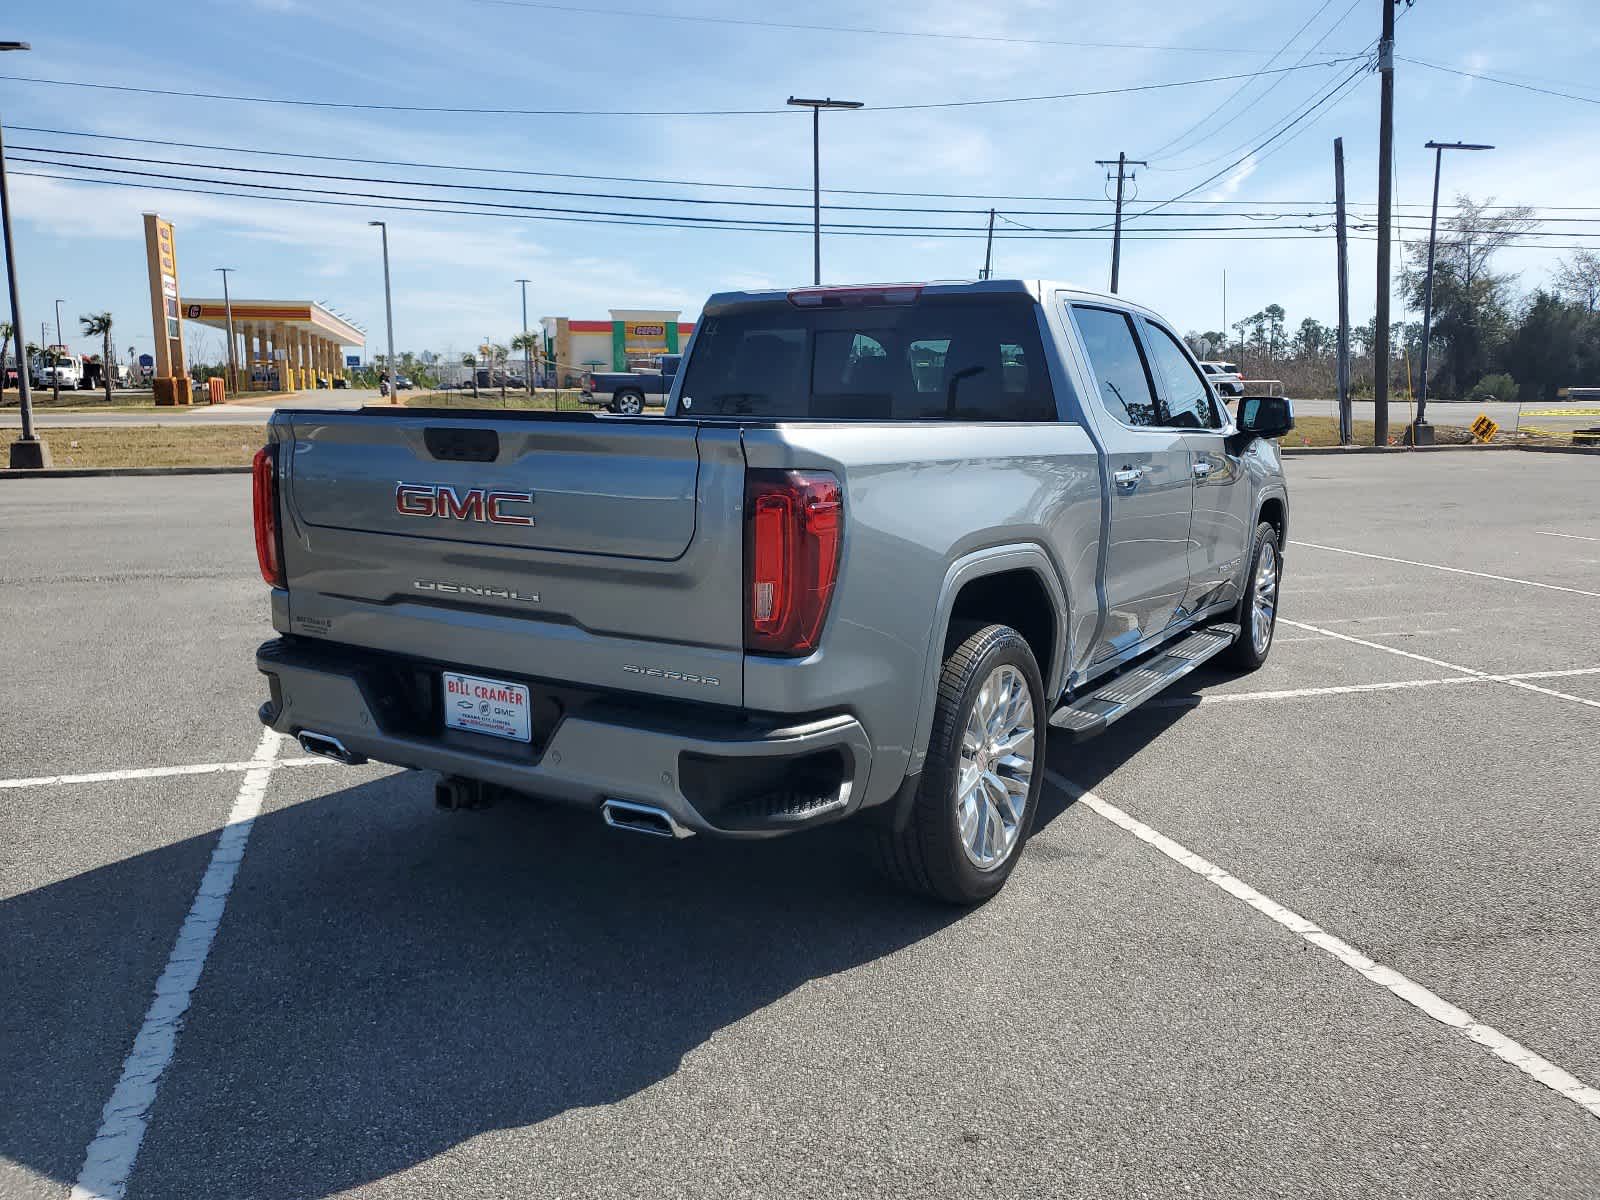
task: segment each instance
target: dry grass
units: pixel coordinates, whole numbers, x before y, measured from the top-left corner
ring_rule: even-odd
[[[587,406],[580,405],[578,398],[580,393],[574,389],[551,390],[537,388],[531,398],[526,392],[508,391],[503,402],[498,388],[482,388],[476,398],[470,390],[462,391],[454,390],[406,394],[404,401],[406,406],[491,411],[507,409],[550,411],[587,411]]]
[[[265,428],[239,424],[199,427],[136,426],[121,428],[50,428],[39,431],[51,450],[54,466],[64,468],[208,466],[248,466],[256,450],[265,443]]]

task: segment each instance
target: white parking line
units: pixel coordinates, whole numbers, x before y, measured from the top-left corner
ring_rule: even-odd
[[[246,771],[261,768],[262,764],[253,760],[241,762],[223,762],[116,770],[78,774],[6,779],[0,779],[0,790],[46,786],[94,783]],[[320,766],[335,766],[342,765],[327,759],[307,756],[272,761],[267,768],[273,770],[285,767]]]
[[[121,1076],[103,1110],[101,1126],[88,1147],[70,1200],[121,1200],[146,1130],[148,1113],[156,1097],[161,1076],[172,1059],[179,1029],[215,936],[263,799],[282,738],[267,728],[239,786],[235,800],[164,969],[155,986],[154,997],[123,1066]]]
[[[1322,550],[1375,560],[1411,565],[1482,578],[1568,593],[1600,598],[1600,592],[1471,570],[1439,564],[1407,559],[1300,541],[1291,541],[1291,545]]]
[[[1388,966],[1381,964],[1303,916],[1282,905],[1113,804],[1047,768],[1045,778],[1102,817],[1326,953],[1368,980],[1468,1039],[1488,1049],[1492,1054],[1595,1116],[1600,1118],[1600,1090],[1587,1084],[1500,1031],[1475,1019],[1472,1015]]]
[[[1527,681],[1527,677],[1511,676],[1498,676],[1472,668],[1462,666],[1379,643],[1280,617],[1278,623],[1344,641],[1412,659],[1488,682],[1495,682],[1600,709],[1600,701],[1556,691]]]
[[[1448,677],[1267,691],[1207,693],[1198,696],[1158,698],[1146,702],[1150,707],[1170,708],[1269,700],[1308,698],[1421,688],[1449,684],[1474,684],[1568,677],[1600,674],[1600,667],[1591,667],[1498,675],[1484,674],[1467,674]]]
[[[1583,535],[1576,535],[1568,533],[1549,531],[1534,531],[1539,535],[1556,537],[1595,542],[1600,542],[1600,537],[1594,537]]]

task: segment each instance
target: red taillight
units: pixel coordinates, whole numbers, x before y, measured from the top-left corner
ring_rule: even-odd
[[[278,521],[276,463],[275,445],[269,445],[257,451],[252,464],[252,488],[255,543],[261,575],[266,582],[275,587],[285,586]]]
[[[836,477],[820,472],[754,470],[748,473],[746,488],[746,617],[745,648],[752,652],[795,656],[810,653],[818,644],[837,576],[843,528],[842,493]]]

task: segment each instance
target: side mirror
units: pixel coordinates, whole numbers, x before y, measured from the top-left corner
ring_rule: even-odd
[[[1292,402],[1288,397],[1274,396],[1242,397],[1238,402],[1237,427],[1241,434],[1268,439],[1280,438],[1295,427]]]

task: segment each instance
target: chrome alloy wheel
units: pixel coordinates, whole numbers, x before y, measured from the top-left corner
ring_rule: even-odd
[[[981,872],[999,867],[1007,858],[1021,833],[1034,768],[1035,748],[1035,715],[1026,680],[1016,667],[1002,664],[993,670],[977,693],[962,736],[955,798],[957,822],[963,848],[969,860]]]
[[[1264,655],[1273,635],[1279,578],[1277,553],[1271,541],[1263,540],[1252,596],[1250,633],[1253,648],[1257,656]]]

